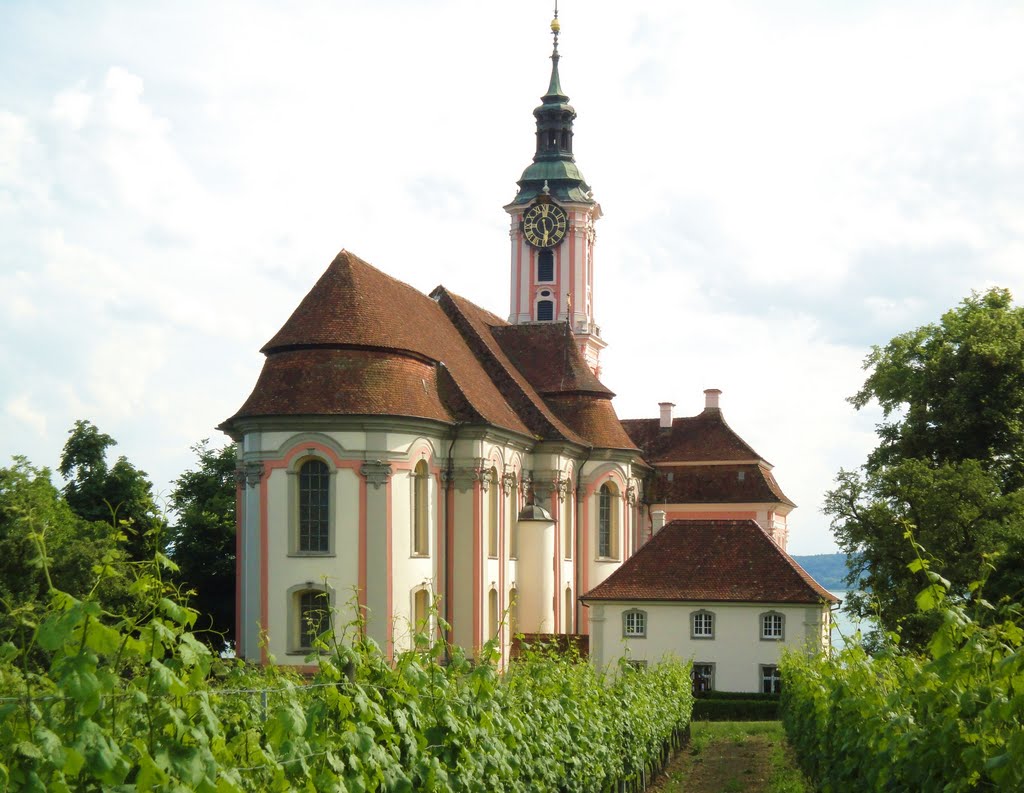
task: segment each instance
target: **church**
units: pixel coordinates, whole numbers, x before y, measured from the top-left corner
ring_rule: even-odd
[[[725,423],[716,388],[705,391],[705,410],[695,417],[672,417],[672,403],[661,403],[657,417],[622,421],[613,409],[613,392],[600,381],[600,355],[606,344],[591,308],[596,276],[596,226],[603,213],[573,156],[574,110],[560,84],[556,10],[551,75],[536,116],[535,152],[506,211],[510,219],[510,309],[506,321],[442,286],[426,295],[384,273],[343,249],[262,351],[267,358],[250,396],[221,427],[236,443],[240,462],[237,499],[237,653],[244,659],[301,666],[330,618],[337,629],[364,630],[390,655],[414,645],[416,633],[445,638],[474,652],[492,638],[507,661],[514,633],[591,635],[592,610],[606,611],[609,593],[621,595],[629,612],[632,589],[599,587],[631,573],[630,560],[665,527],[736,523],[744,537],[757,536],[748,553],[774,559],[774,568],[799,569],[785,553],[792,502],[783,494],[768,464]],[[804,575],[792,588],[803,609],[819,614],[803,634],[820,636],[828,617],[828,595]],[[707,549],[683,538],[680,542],[700,557]]]

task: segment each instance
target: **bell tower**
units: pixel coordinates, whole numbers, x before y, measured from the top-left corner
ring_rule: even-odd
[[[511,217],[511,292],[509,321],[514,324],[537,322],[568,322],[588,365],[599,374],[599,353],[606,345],[593,318],[593,275],[595,223],[601,216],[601,211],[572,154],[574,110],[560,86],[558,40],[560,26],[556,2],[551,28],[554,39],[550,82],[541,104],[533,111],[536,119],[536,148],[532,163],[526,168],[518,182],[519,189],[513,201],[503,208]]]

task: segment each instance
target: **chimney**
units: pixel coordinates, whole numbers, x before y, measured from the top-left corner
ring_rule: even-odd
[[[671,428],[673,419],[672,414],[672,410],[675,405],[670,402],[659,402],[660,412],[660,428]]]
[[[720,410],[719,402],[719,398],[722,392],[721,390],[712,388],[713,389],[705,389],[705,411],[710,410]]]
[[[652,520],[652,534],[656,534],[664,527],[666,520],[666,512],[661,510],[656,510],[651,512]]]

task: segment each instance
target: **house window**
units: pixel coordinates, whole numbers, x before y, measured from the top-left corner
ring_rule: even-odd
[[[573,633],[574,607],[574,602],[571,588],[567,587],[564,594],[564,613],[563,618],[565,629],[565,633]]]
[[[554,316],[553,307],[554,305],[552,300],[548,299],[543,299],[538,301],[537,306],[537,319],[540,321],[552,321]]]
[[[760,667],[761,687],[761,692],[767,694],[777,694],[781,693],[781,677],[777,666],[773,665],[763,665]]]
[[[549,250],[541,250],[538,256],[538,282],[552,282],[554,279],[554,270],[553,251]]]
[[[691,639],[714,639],[715,617],[714,613],[706,610],[699,610],[691,614]]]
[[[330,473],[326,463],[317,459],[311,459],[303,463],[299,472],[298,527],[298,550],[302,552],[325,553],[329,552],[329,493]]]
[[[420,460],[415,467],[413,475],[413,555],[420,556],[428,556],[430,552],[429,535],[429,473],[427,464],[425,460]]]
[[[488,556],[493,558],[498,556],[499,514],[499,494],[501,489],[496,468],[492,467],[489,474],[490,478],[489,493]]]
[[[627,638],[646,638],[647,632],[647,615],[644,611],[633,609],[623,613],[623,636]]]
[[[616,507],[614,499],[616,495],[615,487],[610,483],[606,483],[599,489],[598,508],[598,557],[603,558],[617,558],[618,550],[617,536],[618,532]]]
[[[776,612],[768,612],[760,615],[761,633],[760,639],[768,641],[784,641],[784,633],[785,619],[783,614]]]
[[[710,691],[714,691],[714,664],[702,662],[692,664],[691,676],[694,694]]]
[[[299,650],[310,651],[316,638],[326,631],[330,624],[330,606],[328,593],[321,590],[306,590],[297,594],[298,639],[297,646]]]

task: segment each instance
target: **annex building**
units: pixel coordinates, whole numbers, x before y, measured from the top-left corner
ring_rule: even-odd
[[[513,633],[592,634],[596,624],[611,637],[610,619],[632,626],[634,640],[653,636],[657,625],[648,591],[610,587],[618,574],[636,577],[630,564],[664,535],[692,552],[690,568],[714,564],[696,527],[722,521],[744,525],[731,556],[797,567],[785,552],[791,503],[764,460],[725,424],[715,388],[706,391],[706,409],[696,417],[673,418],[667,402],[657,418],[620,421],[610,391],[600,380],[600,354],[605,345],[591,308],[595,279],[595,226],[603,214],[573,157],[573,108],[560,86],[557,15],[550,82],[536,116],[535,152],[509,205],[511,304],[505,320],[440,286],[426,296],[343,249],[263,350],[267,360],[249,398],[220,427],[238,443],[238,656],[248,659],[302,665],[332,606],[338,627],[360,616],[368,633],[389,653],[412,646],[415,633],[439,634],[469,649],[494,638],[507,659]],[[827,637],[829,595],[808,580],[798,614],[786,612],[788,637]],[[601,638],[600,660],[610,660],[616,649]],[[683,574],[661,566],[653,575],[670,578]],[[754,620],[767,609],[754,603]],[[644,636],[636,636],[641,612]]]

